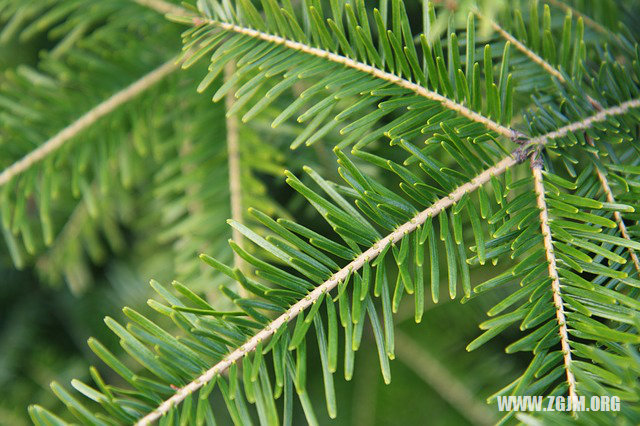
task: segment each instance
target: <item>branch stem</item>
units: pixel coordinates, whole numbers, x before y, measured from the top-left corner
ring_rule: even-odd
[[[491,19],[482,14],[476,9],[475,14],[482,19],[485,19],[504,39],[508,41],[535,63],[542,67],[545,71],[558,80],[562,84],[566,84],[567,80],[563,75],[558,68],[552,65],[522,43],[511,34],[502,28],[501,26]],[[598,102],[588,95],[586,95],[587,99],[595,109],[599,111],[602,110],[602,106]]]
[[[576,396],[576,381],[571,369],[572,359],[563,301],[561,293],[560,283],[557,268],[551,231],[549,223],[549,214],[545,198],[545,193],[544,182],[542,172],[542,162],[539,152],[531,156],[531,166],[534,182],[534,188],[537,195],[537,205],[540,211],[539,217],[548,267],[548,274],[552,281],[551,286],[553,294],[553,300],[556,311],[556,317],[558,324],[558,328],[563,355],[564,367],[566,372],[569,396],[573,402]]]
[[[228,113],[231,109],[234,103],[233,93],[229,93],[225,98],[225,105],[227,113],[226,117],[226,133],[228,164],[228,172],[231,214],[232,219],[239,223],[244,223],[243,215],[240,160],[239,137],[239,130],[238,121],[236,115]],[[232,226],[232,239],[241,247],[243,247],[243,234],[237,229]],[[226,81],[235,73],[235,65],[232,60],[225,65],[224,73]],[[234,250],[234,266],[244,272],[246,264],[242,258]]]
[[[606,198],[609,203],[616,203],[616,201],[605,173],[598,164],[594,161],[596,171]],[[631,239],[621,214],[619,211],[614,211],[613,215],[622,237],[630,241]],[[640,276],[640,261],[635,251],[631,248],[627,248],[635,268]],[[586,141],[592,146],[594,146],[592,139],[586,134]],[[599,159],[599,155],[594,152],[593,155],[596,160]]]

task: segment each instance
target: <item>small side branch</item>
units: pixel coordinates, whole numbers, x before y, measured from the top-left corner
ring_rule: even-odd
[[[324,293],[330,292],[334,288],[350,274],[360,269],[367,263],[377,257],[388,245],[396,243],[416,230],[430,218],[437,215],[460,200],[466,194],[474,191],[489,181],[491,177],[500,175],[518,162],[511,156],[507,156],[494,166],[486,170],[468,182],[460,186],[447,196],[442,198],[369,248],[336,273],[328,280],[318,286],[306,296],[292,306],[285,312],[252,337],[243,345],[233,351],[223,359],[193,381],[181,388],[172,396],[137,422],[137,425],[148,425],[161,417],[182,401],[228,369],[231,365],[256,349],[259,343],[268,339],[281,327],[285,325],[314,303]]]
[[[522,43],[511,34],[505,30],[498,24],[496,22],[485,16],[476,10],[476,15],[483,19],[487,20],[490,24],[504,39],[508,41],[535,63],[542,67],[545,71],[558,80],[562,84],[566,84],[567,80],[563,75],[558,68],[552,65]],[[598,102],[591,97],[587,95],[587,99],[596,110],[601,111],[602,107]]]
[[[617,203],[609,184],[607,177],[602,169],[594,161],[596,171],[604,193],[608,202],[611,203]],[[622,237],[628,240],[632,240],[628,232],[622,216],[619,211],[614,211],[614,218]],[[627,248],[635,268],[640,276],[640,261],[635,251],[631,248]],[[592,146],[594,146],[593,142],[589,136],[585,135],[588,143]],[[592,153],[596,160],[599,159],[599,155],[596,153]]]
[[[600,168],[596,167],[597,173],[603,190],[606,196],[607,201],[611,203],[616,203],[616,201],[609,185],[606,177]],[[627,230],[622,217],[619,211],[614,211],[614,218],[617,224],[623,239],[632,240]],[[636,270],[640,274],[640,260],[635,252],[632,248],[628,248],[628,251],[633,262]]]
[[[146,90],[158,83],[178,68],[175,57],[144,76],[129,86],[116,93],[83,115],[40,146],[4,170],[0,174],[0,186],[8,183],[11,179],[27,170],[35,164],[41,161],[61,147],[71,139],[103,117],[109,114],[123,104],[131,100]]]
[[[555,306],[564,364],[567,379],[569,396],[573,402],[576,398],[576,381],[571,369],[572,359],[563,301],[561,293],[560,284],[557,268],[549,220],[548,210],[545,199],[545,191],[542,170],[542,162],[538,152],[531,157],[531,166],[534,182],[534,186],[537,197],[537,205],[540,211],[540,218],[541,229],[548,267],[548,274],[552,281],[551,286],[553,294],[553,301]]]
[[[550,140],[563,137],[570,133],[588,129],[592,127],[596,123],[606,121],[607,118],[613,116],[626,114],[630,110],[636,108],[640,108],[640,98],[636,98],[622,103],[616,106],[601,110],[597,113],[583,120],[572,123],[562,127],[554,131],[536,137],[529,140],[526,145],[528,147],[532,147],[545,145]]]
[[[527,56],[534,62],[542,67],[548,73],[559,80],[562,84],[566,84],[566,80],[562,74],[554,67],[533,51],[526,46],[511,34],[505,30],[493,20],[485,16],[477,8],[474,12],[479,18],[487,21],[495,31],[499,33],[504,39],[508,41],[517,49]]]

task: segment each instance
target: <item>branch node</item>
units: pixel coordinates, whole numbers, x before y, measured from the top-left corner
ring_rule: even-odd
[[[513,156],[518,164],[522,163],[528,158],[530,151],[527,147],[523,146],[519,147],[513,151]]]
[[[543,161],[542,157],[541,152],[542,151],[538,150],[533,155],[531,161],[531,166],[532,168],[541,169],[543,168]]]
[[[510,137],[512,141],[513,142],[519,145],[523,145],[530,140],[529,139],[524,133],[514,129],[511,129],[511,135]]]

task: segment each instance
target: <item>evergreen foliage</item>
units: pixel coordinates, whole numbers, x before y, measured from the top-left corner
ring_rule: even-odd
[[[412,318],[421,323],[426,303],[454,299],[466,303],[498,290],[507,295],[494,302],[468,352],[490,344],[517,325],[519,335],[504,348],[508,354],[523,352],[528,365],[488,400],[505,395],[619,395],[622,401],[620,413],[505,413],[504,422],[566,422],[638,424],[639,420],[640,225],[640,156],[640,54],[636,4],[612,1],[523,1],[502,10],[471,6],[452,13],[429,2],[342,0],[202,0],[181,6],[156,0],[5,2],[0,7],[7,21],[0,39],[15,33],[26,39],[46,30],[54,40],[35,68],[20,65],[5,75],[0,100],[3,107],[0,210],[4,238],[16,268],[33,263],[53,282],[62,276],[77,291],[89,282],[87,257],[99,264],[110,249],[127,250],[123,226],[134,230],[141,248],[147,234],[174,248],[170,255],[176,280],[170,286],[151,280],[157,298],[148,301],[148,314],[125,306],[126,323],[106,316],[105,325],[116,335],[126,356],[117,355],[97,339],[89,339],[90,350],[120,377],[113,386],[103,379],[103,367],[90,367],[91,383],[73,379],[74,393],[55,381],[50,387],[81,424],[217,424],[213,401],[221,398],[233,424],[292,424],[294,405],[300,405],[309,424],[323,423],[308,390],[309,354],[318,352],[327,416],[340,415],[333,377],[338,370],[351,381],[364,334],[371,331],[384,383],[391,383],[391,362],[396,356],[395,314],[412,297]],[[65,424],[69,420],[35,404],[28,409],[34,424]],[[182,51],[176,60],[178,30],[182,26]],[[289,191],[278,187],[282,169]],[[205,297],[213,281],[220,290]]]

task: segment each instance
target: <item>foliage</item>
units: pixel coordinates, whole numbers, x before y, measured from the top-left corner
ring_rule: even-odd
[[[391,381],[390,365],[404,338],[396,335],[394,316],[412,295],[412,318],[421,323],[427,306],[449,298],[472,304],[498,291],[480,335],[468,343],[468,352],[508,335],[507,353],[520,353],[528,360],[512,381],[488,399],[491,404],[499,395],[617,395],[622,398],[622,411],[576,414],[583,423],[638,424],[639,188],[640,48],[631,4],[553,1],[543,6],[537,0],[498,10],[471,8],[468,14],[428,3],[380,0],[374,8],[362,1],[200,0],[184,8],[157,0],[101,6],[89,0],[14,8],[14,2],[4,2],[9,19],[4,31],[19,31],[23,38],[65,17],[64,23],[50,30],[61,39],[35,69],[20,67],[7,75],[1,101],[8,108],[2,137],[3,232],[16,266],[26,263],[23,248],[52,276],[63,274],[76,289],[85,249],[95,262],[101,261],[98,231],[118,248],[118,225],[140,233],[132,239],[144,247],[144,235],[153,234],[160,244],[173,243],[174,272],[182,280],[168,287],[153,279],[151,285],[159,297],[148,301],[148,315],[139,309],[123,308],[128,322],[105,317],[106,326],[119,338],[126,362],[93,337],[88,347],[121,378],[118,385],[106,384],[101,369],[90,368],[93,384],[73,379],[71,385],[90,402],[82,400],[57,382],[51,384],[56,395],[81,424],[215,424],[219,411],[211,407],[222,399],[233,424],[292,424],[296,399],[308,423],[321,423],[307,386],[315,364],[322,377],[328,417],[337,417],[338,403],[333,375],[340,368],[346,380],[352,380],[357,352],[370,329],[385,384]],[[119,121],[92,120],[94,144],[79,144],[77,133],[52,135],[99,98]],[[142,6],[166,13],[168,20],[186,26],[180,63],[185,72],[173,76],[173,62],[165,63],[176,27]],[[535,424],[538,421],[570,422],[571,413],[507,413],[503,421]],[[64,424],[66,420],[36,404],[28,410],[35,424]],[[70,213],[71,197],[83,197],[80,206],[88,212],[78,231],[67,230],[78,213]],[[233,260],[219,242],[228,232],[216,219],[231,214]],[[115,87],[131,94],[132,87],[146,95],[116,110]],[[226,109],[194,94],[190,82],[197,78],[197,91],[218,100],[227,97]],[[275,179],[284,165],[289,190],[273,190]],[[132,46],[104,56],[103,43],[114,46],[125,38]],[[211,135],[227,132],[226,145],[200,143]],[[56,250],[55,232],[64,218],[72,217],[60,234],[64,246]],[[201,272],[191,259],[195,250],[211,271]],[[121,83],[106,77],[116,67],[131,72],[120,75]],[[202,296],[214,275],[220,292]],[[240,147],[242,170],[235,169],[234,152]],[[245,214],[234,213],[234,205],[252,206]],[[131,19],[134,13],[150,13],[149,20]],[[335,155],[337,175],[325,158]],[[444,38],[441,14],[448,14]],[[121,38],[100,36],[120,30]],[[63,182],[71,182],[70,194],[62,190]],[[308,361],[317,352],[318,364]]]

